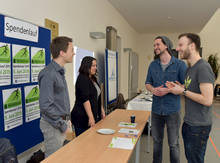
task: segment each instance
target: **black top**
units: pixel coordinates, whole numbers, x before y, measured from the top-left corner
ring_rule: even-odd
[[[97,91],[91,79],[85,75],[81,74],[79,74],[79,75],[76,82],[75,89],[75,95],[76,99],[74,107],[71,113],[71,119],[72,123],[75,127],[84,128],[88,128],[88,117],[85,109],[83,105],[88,99],[91,105],[91,108],[94,118],[96,122],[99,120],[100,120],[101,114],[101,100],[100,95],[98,99],[97,98]]]

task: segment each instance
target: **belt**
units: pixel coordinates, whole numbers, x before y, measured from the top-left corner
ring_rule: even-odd
[[[65,115],[61,116],[62,119],[65,120],[70,120],[70,115]]]

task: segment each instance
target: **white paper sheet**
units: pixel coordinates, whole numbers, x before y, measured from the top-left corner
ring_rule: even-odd
[[[119,125],[119,127],[126,127],[135,128],[137,125],[137,123],[124,122],[120,122]]]
[[[111,143],[109,145],[110,148],[117,148],[131,150],[133,149],[135,144],[137,140],[136,138],[125,138],[117,137],[113,137]]]
[[[127,134],[138,135],[139,131],[140,130],[134,129],[121,128],[118,132],[121,133]]]

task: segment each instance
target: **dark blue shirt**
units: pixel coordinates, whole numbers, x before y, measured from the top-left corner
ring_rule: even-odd
[[[166,87],[165,85],[166,81],[173,81],[173,82],[177,81],[181,83],[182,84],[184,84],[184,80],[185,74],[187,68],[185,63],[182,61],[172,56],[172,57],[167,68],[163,71],[160,61],[160,59],[157,59],[151,63],[148,69],[148,72],[145,84],[150,84],[154,87],[158,87],[162,85]],[[175,95],[171,93],[166,94],[168,95],[162,96],[157,96],[153,95],[152,112],[153,112],[160,115],[168,115],[176,112],[180,110],[180,97],[179,95]]]

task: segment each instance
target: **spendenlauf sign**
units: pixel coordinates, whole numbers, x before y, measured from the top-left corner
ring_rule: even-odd
[[[36,42],[38,42],[38,34],[39,36],[38,26],[34,25],[30,23],[26,22],[16,19],[9,17],[5,17],[4,26],[4,33],[5,37],[9,37],[14,38],[25,40]]]

